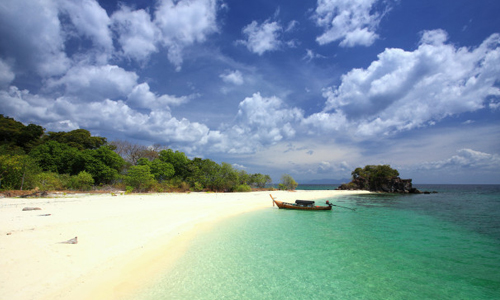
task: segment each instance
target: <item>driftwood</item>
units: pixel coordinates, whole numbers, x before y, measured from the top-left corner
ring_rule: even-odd
[[[77,244],[78,242],[78,241],[77,237],[75,237],[66,241],[60,243],[67,244]]]
[[[47,191],[36,191],[30,194],[25,195],[21,195],[20,198],[24,198],[37,197],[44,197],[48,196],[48,195]]]
[[[25,207],[21,210],[24,211],[28,211],[41,210],[41,208],[37,207]]]

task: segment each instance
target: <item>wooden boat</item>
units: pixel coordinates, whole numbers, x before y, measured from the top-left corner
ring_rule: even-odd
[[[327,206],[317,206],[315,205],[315,201],[303,200],[296,200],[295,203],[290,203],[279,201],[274,199],[272,195],[270,194],[271,199],[272,197],[273,203],[273,207],[275,203],[277,205],[279,209],[285,209],[306,210],[331,210],[333,205],[328,202],[330,201],[326,201]]]

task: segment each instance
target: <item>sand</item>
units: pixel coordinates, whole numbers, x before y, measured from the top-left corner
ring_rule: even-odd
[[[182,255],[190,240],[201,227],[209,226],[222,219],[258,209],[274,209],[268,192],[252,192],[248,193],[209,193],[118,195],[77,195],[52,198],[0,198],[0,299],[123,299],[147,284],[156,275],[165,271],[172,262]],[[321,199],[353,193],[363,193],[359,191],[274,191],[272,196],[282,201],[293,201],[297,199]],[[37,210],[22,211],[24,207],[41,208]]]

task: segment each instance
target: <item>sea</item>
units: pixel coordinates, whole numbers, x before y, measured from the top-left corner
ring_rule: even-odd
[[[318,205],[328,200],[335,205],[332,211],[306,211],[280,210],[271,206],[267,209],[246,213],[223,221],[197,235],[190,243],[185,253],[170,269],[135,298],[140,300],[185,299],[211,300],[216,299],[416,299],[500,299],[500,185],[413,185],[419,189],[438,193],[409,195],[385,194],[353,195],[317,200]],[[335,189],[337,185],[299,185],[298,189]]]

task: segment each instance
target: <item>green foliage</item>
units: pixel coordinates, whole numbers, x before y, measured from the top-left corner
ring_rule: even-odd
[[[399,176],[399,172],[395,169],[393,169],[388,165],[367,165],[363,168],[357,168],[351,173],[353,180],[356,180],[358,182],[364,182],[365,184],[364,189],[376,190],[376,188],[386,181]]]
[[[74,176],[72,176],[71,181],[71,187],[74,189],[87,191],[91,189],[94,183],[94,180],[91,174],[85,171],[81,171],[78,175]]]
[[[258,173],[256,174],[254,174],[250,175],[249,182],[250,185],[257,188],[265,188],[266,184],[270,184],[272,181],[270,176],[269,175],[265,175]]]
[[[94,179],[96,184],[111,183],[117,178],[119,173],[122,169],[126,161],[113,151],[107,146],[103,146],[95,150],[83,150],[85,170],[91,174]]]
[[[138,161],[138,165],[146,165],[150,167],[151,172],[153,175],[155,180],[159,182],[170,179],[174,176],[175,172],[173,165],[171,163],[165,162],[157,158],[152,161],[151,161],[146,158],[140,158]]]
[[[238,192],[251,192],[252,190],[252,189],[249,185],[245,184],[241,184],[241,185],[236,186],[235,191]]]
[[[40,139],[44,132],[43,127],[37,125],[31,124],[27,126],[17,121],[12,118],[6,117],[0,114],[0,145],[6,145],[8,148],[13,149],[18,148],[22,149],[26,152],[28,152],[35,146],[40,142]]]
[[[189,169],[190,161],[186,155],[182,152],[178,151],[174,151],[170,149],[165,150],[161,150],[159,153],[159,158],[161,162],[169,163],[174,167],[175,177],[185,180],[189,175]]]
[[[58,190],[62,189],[63,185],[62,181],[60,179],[58,174],[53,172],[44,172],[37,174],[35,177],[35,185],[42,191],[54,190]]]
[[[283,174],[281,177],[281,183],[279,184],[279,188],[285,190],[295,190],[295,189],[298,185],[298,184],[293,178],[293,177],[287,174]]]
[[[129,194],[133,192],[134,188],[131,186],[126,186],[126,189],[125,194]]]
[[[199,192],[203,191],[203,189],[204,189],[202,184],[198,182],[196,182],[192,185],[191,189],[192,191]]]
[[[114,184],[123,188],[127,185],[138,191],[154,190],[161,191],[172,189],[200,191],[204,190],[223,191],[248,190],[248,188],[263,188],[272,181],[268,175],[250,174],[243,170],[238,170],[228,163],[219,164],[209,159],[195,158],[191,161],[183,152],[166,149],[159,145],[150,146],[138,145],[125,141],[118,141],[108,144],[106,138],[92,136],[88,130],[79,129],[68,132],[48,132],[45,136],[43,127],[33,124],[25,125],[13,119],[0,114],[0,189],[28,189],[37,186],[44,189],[55,189],[64,188],[88,190],[94,185]],[[128,158],[126,162],[121,156]],[[125,174],[121,182],[121,174]]]
[[[97,149],[103,146],[107,143],[106,138],[100,137],[92,137],[89,131],[84,129],[78,129],[68,132],[50,132],[42,139],[45,141],[56,141],[63,144],[66,144],[79,150],[92,149]]]
[[[39,167],[33,159],[26,155],[13,155],[5,154],[0,156],[0,189],[28,189],[33,188],[35,176],[41,171]]]
[[[134,166],[130,167],[126,176],[125,177],[125,183],[129,186],[133,187],[134,191],[143,192],[148,190],[155,184],[154,177],[151,173],[149,166],[145,165]]]
[[[77,149],[55,141],[50,141],[34,148],[29,154],[39,165],[44,171],[64,174],[65,173],[74,175],[83,170],[83,167],[81,159],[81,152]]]

